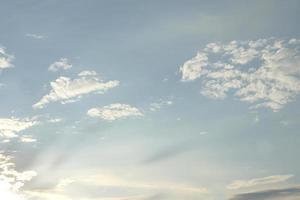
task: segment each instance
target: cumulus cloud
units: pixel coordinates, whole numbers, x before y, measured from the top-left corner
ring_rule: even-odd
[[[4,47],[0,47],[0,70],[13,67],[12,62],[14,58],[14,56],[7,53],[5,48]]]
[[[101,108],[92,108],[88,110],[87,115],[89,115],[91,117],[100,118],[104,120],[111,121],[113,121],[122,118],[126,118],[132,116],[143,116],[142,112],[137,108],[126,104],[121,104],[117,103],[115,104],[111,104],[107,106],[105,106]]]
[[[50,92],[41,98],[37,103],[32,106],[35,108],[43,108],[47,104],[51,102],[56,102],[58,101],[62,103],[68,103],[76,101],[84,95],[91,93],[103,93],[110,89],[115,87],[119,85],[119,81],[111,81],[105,82],[96,76],[92,76],[79,76],[78,78],[72,79],[71,78],[62,76],[50,83],[51,88]]]
[[[261,178],[257,178],[249,180],[237,180],[233,181],[230,185],[227,186],[227,189],[238,189],[252,187],[256,186],[261,185],[271,184],[278,183],[286,181],[294,176],[295,175],[272,175],[274,176],[263,177]]]
[[[230,93],[240,100],[250,103],[252,108],[266,107],[276,111],[280,110],[286,104],[294,100],[295,96],[300,93],[300,40],[297,39],[283,40],[272,38],[262,39],[252,41],[233,41],[226,44],[222,44],[210,43],[203,49],[199,51],[195,57],[185,62],[180,68],[181,76],[181,81],[192,81],[196,79],[201,79],[202,84],[201,93],[205,96],[215,99],[225,99]]]
[[[38,174],[34,171],[30,170],[31,171],[26,171],[20,172],[16,171],[15,166],[15,165],[12,161],[13,157],[5,155],[3,152],[0,152],[0,190],[1,198],[9,200],[23,200],[25,199],[20,190],[28,180],[29,181]]]
[[[230,198],[228,199],[231,200],[298,200],[300,197],[300,187],[298,186],[294,186],[294,187],[278,189],[272,189],[260,191],[253,191],[255,192],[237,194]]]
[[[66,58],[62,58],[60,59],[49,66],[48,70],[54,72],[55,72],[59,70],[66,70],[72,68],[72,65],[70,64],[68,59]]]
[[[25,118],[26,119],[10,118],[0,118],[0,137],[6,139],[14,138],[19,137],[18,133],[27,129],[38,124],[39,122],[33,119]]]

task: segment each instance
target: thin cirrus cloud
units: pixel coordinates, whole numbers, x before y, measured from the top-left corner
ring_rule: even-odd
[[[259,191],[253,191],[253,192],[237,194],[228,199],[231,200],[298,200],[300,197],[300,187],[298,186],[292,186],[294,187],[275,189],[271,189]]]
[[[12,62],[14,58],[14,56],[7,53],[5,48],[4,47],[0,47],[0,70],[10,68],[14,67],[13,66]]]
[[[39,122],[34,119],[24,118],[26,119],[12,118],[0,118],[0,138],[7,139],[15,138],[19,137],[18,133],[25,130],[30,128],[38,124]]]
[[[72,64],[70,64],[69,60],[66,58],[62,58],[60,59],[57,61],[56,61],[49,66],[48,70],[54,72],[58,71],[59,70],[66,70],[72,68]]]
[[[289,174],[287,175],[276,175],[259,178],[257,178],[249,180],[237,180],[233,181],[230,185],[227,186],[227,189],[233,190],[237,189],[253,187],[261,185],[272,184],[278,183],[286,181],[294,176]]]
[[[181,77],[182,82],[193,81],[197,79],[201,79],[202,83],[201,93],[209,98],[216,99],[224,99],[231,92],[240,100],[252,104],[251,108],[265,107],[277,111],[284,107],[288,103],[294,100],[295,96],[300,93],[300,39],[283,40],[274,38],[267,39],[260,39],[252,41],[232,41],[226,44],[216,43],[207,44],[205,48],[199,51],[195,57],[187,61],[180,67]]]
[[[33,108],[37,108],[39,109],[44,108],[46,104],[53,102],[61,102],[62,104],[76,101],[84,95],[91,93],[103,93],[110,89],[118,86],[120,82],[116,80],[105,82],[98,77],[95,75],[84,76],[82,75],[78,76],[78,78],[72,79],[68,77],[61,76],[54,81],[50,83],[51,88],[50,92],[41,98],[38,102],[33,105]]]
[[[109,121],[113,121],[118,119],[130,117],[135,116],[143,116],[142,112],[137,108],[126,104],[115,103],[117,104],[110,104],[110,105],[99,108],[92,108],[87,111],[87,115],[91,117],[98,118]]]

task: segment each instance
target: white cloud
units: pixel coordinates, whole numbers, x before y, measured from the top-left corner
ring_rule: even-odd
[[[80,76],[96,76],[97,74],[95,71],[91,70],[86,70],[81,72],[77,75]]]
[[[61,118],[51,118],[53,119],[49,119],[48,122],[53,123],[58,123],[64,120]]]
[[[201,93],[209,98],[222,99],[226,98],[229,92],[240,100],[252,104],[251,108],[267,107],[274,111],[278,111],[286,104],[294,100],[295,96],[300,93],[300,43],[298,39],[284,40],[270,38],[268,39],[261,39],[254,41],[233,41],[227,44],[219,44],[213,43],[209,44],[193,58],[184,63],[180,70],[182,77],[182,81],[191,81],[199,78],[202,82],[202,86]]]
[[[45,36],[31,33],[29,33],[24,36],[30,37],[36,39],[44,39],[45,37]]]
[[[48,70],[54,72],[55,72],[61,69],[64,70],[66,70],[72,68],[72,65],[70,64],[68,59],[66,58],[61,58],[61,59],[55,62],[49,66]]]
[[[29,135],[24,135],[20,137],[20,141],[26,143],[36,142],[37,140],[31,136]]]
[[[92,108],[86,113],[91,117],[100,118],[105,120],[112,121],[117,119],[124,118],[132,116],[143,116],[143,115],[139,109],[126,104],[122,104],[116,103],[118,104],[111,104],[107,106],[105,106],[101,108]]]
[[[15,165],[12,161],[13,157],[9,156],[6,155],[0,152],[0,192],[1,198],[9,200],[25,200],[25,199],[20,190],[28,180],[29,182],[33,177],[37,175],[38,174],[34,171],[26,171],[20,172],[16,171],[15,166]]]
[[[249,180],[237,180],[233,181],[230,185],[227,186],[227,189],[232,189],[230,190],[237,189],[252,187],[256,186],[261,185],[271,184],[278,183],[286,181],[294,176],[295,175],[275,175],[266,177],[258,178],[257,178]]]
[[[0,70],[13,67],[12,62],[14,58],[14,56],[7,53],[6,52],[5,48],[1,47],[0,48]]]
[[[37,103],[32,106],[35,108],[43,108],[47,103],[54,102],[58,101],[62,103],[68,103],[76,101],[84,95],[94,92],[103,93],[110,89],[115,87],[119,85],[119,81],[111,81],[105,82],[97,77],[95,76],[81,76],[75,79],[73,79],[66,77],[62,76],[50,83],[51,89],[49,93],[41,98]]]
[[[0,137],[6,139],[18,137],[18,133],[33,126],[38,124],[38,121],[31,119],[25,118],[27,119],[9,118],[0,118]]]
[[[201,75],[206,71],[202,69],[207,66],[208,57],[207,57],[206,53],[199,52],[196,56],[190,60],[186,61],[182,67],[181,66],[180,71],[182,74],[182,81],[189,81],[194,80],[201,76]]]

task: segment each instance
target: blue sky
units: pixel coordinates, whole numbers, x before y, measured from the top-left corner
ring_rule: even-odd
[[[10,1],[0,1],[0,197],[10,200],[199,200],[278,200],[295,200],[300,198],[300,163],[298,158],[300,141],[299,131],[300,125],[300,31],[299,24],[300,2],[291,0],[283,1],[157,1],[117,0],[107,1],[85,0],[40,1],[36,0]]]

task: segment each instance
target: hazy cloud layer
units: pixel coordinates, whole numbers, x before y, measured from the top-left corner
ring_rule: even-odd
[[[185,184],[180,184],[172,182],[150,182],[138,180],[134,180],[130,178],[123,177],[119,175],[117,176],[108,172],[103,173],[99,171],[92,175],[76,175],[71,178],[65,178],[60,180],[53,188],[45,190],[29,190],[25,193],[32,197],[41,198],[46,200],[59,199],[63,200],[74,199],[84,199],[88,200],[93,199],[111,199],[115,200],[120,199],[146,199],[153,194],[161,192],[176,196],[177,195],[190,196],[188,195],[199,196],[206,195],[210,192],[207,188],[203,187]]]
[[[276,111],[280,109],[286,104],[294,100],[295,96],[299,94],[300,90],[300,40],[296,39],[285,40],[271,38],[267,39],[261,39],[253,41],[232,41],[226,44],[216,43],[207,44],[205,48],[199,51],[195,57],[187,61],[179,68],[182,76],[182,81],[191,81],[200,78],[202,87],[200,92],[205,96],[215,99],[223,99],[231,93],[240,100],[250,103],[252,108],[266,107]]]
[[[79,76],[78,78],[72,79],[71,78],[62,76],[50,83],[51,88],[49,93],[41,98],[37,103],[32,106],[35,108],[43,108],[47,103],[54,102],[58,101],[62,103],[68,103],[73,102],[79,99],[84,95],[91,93],[103,93],[110,89],[115,87],[119,85],[119,81],[111,81],[105,82],[96,76],[92,76]]]

